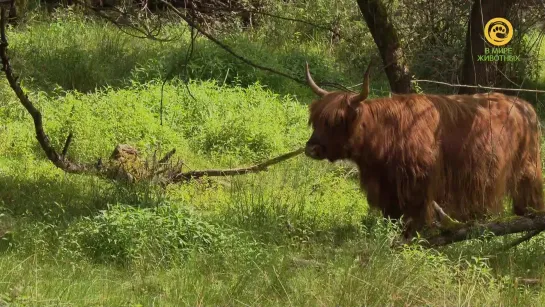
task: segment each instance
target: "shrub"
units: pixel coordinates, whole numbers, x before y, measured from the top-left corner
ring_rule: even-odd
[[[153,259],[157,262],[168,262],[176,259],[181,260],[193,251],[200,253],[206,253],[219,250],[224,247],[229,238],[227,230],[207,222],[187,210],[169,205],[163,205],[153,208],[140,208],[118,204],[110,207],[94,217],[86,217],[73,224],[67,232],[63,241],[68,243],[67,247],[71,251],[78,250],[84,255],[96,261],[126,264],[139,259]]]

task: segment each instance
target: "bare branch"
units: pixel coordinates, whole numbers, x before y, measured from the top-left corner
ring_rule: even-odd
[[[181,18],[189,25],[195,29],[217,45],[229,53],[236,58],[245,63],[256,68],[273,73],[279,75],[303,85],[307,84],[304,79],[299,79],[290,75],[276,70],[268,67],[263,66],[253,62],[238,54],[234,51],[228,46],[223,43],[207,32],[194,22],[187,16],[181,12],[174,6],[169,2],[165,0],[161,0],[164,4],[168,6],[173,12]],[[322,84],[327,85],[338,88],[343,90],[353,92],[340,84],[334,83],[327,83],[323,82]]]
[[[282,20],[295,22],[304,24],[309,25],[313,27],[331,32],[334,34],[339,34],[337,31],[328,26],[314,23],[307,20],[298,19],[294,18],[286,17],[269,13],[256,10],[251,10],[240,8],[231,8],[233,7],[226,8],[214,7],[206,6],[198,10],[200,11],[207,12],[220,11],[240,13],[249,13],[261,15],[270,17]]]
[[[177,149],[173,149],[167,153],[162,159],[158,161],[159,164],[163,164],[167,162],[168,162],[169,159],[175,154],[176,150]]]
[[[73,134],[74,133],[70,132],[65,142],[65,144],[61,155],[62,155],[63,158],[65,158],[67,154],[68,150],[72,140]]]
[[[2,68],[11,87],[22,104],[31,116],[33,120],[37,139],[49,160],[56,166],[70,173],[80,173],[86,170],[85,166],[67,160],[62,156],[57,153],[50,142],[49,138],[44,130],[42,119],[42,115],[29,99],[20,86],[18,79],[13,73],[7,53],[8,42],[7,41],[5,28],[6,22],[6,8],[2,6],[0,10],[0,57],[2,61]],[[67,151],[68,146],[65,146]],[[68,139],[67,144],[69,145]]]
[[[172,182],[176,182],[185,181],[191,179],[195,179],[206,176],[225,176],[240,175],[250,173],[254,173],[264,171],[270,166],[281,162],[287,160],[300,154],[304,152],[304,147],[296,150],[271,159],[250,167],[242,168],[227,169],[223,170],[217,169],[202,170],[198,170],[176,174],[173,178]]]
[[[33,118],[36,133],[36,137],[49,160],[56,166],[66,172],[71,173],[85,173],[105,176],[111,179],[116,179],[129,178],[131,183],[138,178],[133,175],[130,170],[125,169],[127,160],[133,167],[142,164],[142,166],[134,170],[144,179],[153,179],[155,176],[168,170],[167,168],[158,172],[153,169],[156,165],[155,164],[150,171],[148,163],[140,163],[137,150],[127,145],[118,145],[110,158],[112,163],[105,166],[100,158],[95,165],[85,165],[72,162],[65,158],[73,137],[71,132],[66,139],[62,154],[58,154],[51,144],[47,135],[44,130],[42,119],[42,115],[25,94],[13,73],[7,54],[7,47],[8,45],[5,33],[6,8],[0,7],[0,55],[7,80],[19,99],[21,103]],[[167,183],[172,183],[181,182],[193,178],[197,178],[205,176],[226,176],[243,174],[264,171],[267,167],[278,163],[293,157],[303,152],[303,148],[266,161],[251,167],[222,170],[208,170],[192,171],[184,173],[174,172],[174,176],[167,178]],[[165,155],[159,162],[159,164],[164,164],[175,154],[175,148]]]
[[[114,25],[122,32],[130,36],[142,39],[148,39],[160,42],[168,42],[173,41],[177,39],[176,37],[172,38],[162,38],[158,37],[159,34],[163,26],[160,20],[157,21],[157,25],[152,29],[145,25],[141,25],[142,29],[135,25],[130,23],[121,25],[120,22],[104,13],[104,9],[99,8],[88,5],[85,1],[77,0],[73,0],[85,8],[90,10],[100,17]],[[131,17],[131,15],[121,10],[116,7],[108,8],[108,10],[116,13],[125,18]],[[142,35],[134,34],[129,32],[124,28],[129,28],[136,32]]]

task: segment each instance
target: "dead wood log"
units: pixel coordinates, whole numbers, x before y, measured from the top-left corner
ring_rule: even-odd
[[[499,219],[495,221],[483,222],[471,221],[463,223],[451,218],[443,209],[443,208],[433,200],[432,205],[437,217],[434,227],[425,230],[418,239],[410,240],[398,240],[391,246],[396,247],[407,244],[420,244],[426,247],[439,247],[462,241],[481,238],[484,236],[502,236],[519,233],[527,233],[500,248],[503,250],[507,250],[527,241],[538,235],[545,230],[545,212],[535,212],[523,217],[516,216]]]
[[[461,241],[475,239],[487,234],[495,236],[504,236],[510,234],[529,232],[529,234],[520,239],[514,241],[510,246],[514,246],[527,240],[545,230],[545,214],[541,213],[536,213],[528,216],[514,217],[504,220],[496,221],[485,223],[469,222],[455,229],[449,230],[443,230],[438,234],[425,237],[421,241],[424,246],[433,247],[442,246]]]

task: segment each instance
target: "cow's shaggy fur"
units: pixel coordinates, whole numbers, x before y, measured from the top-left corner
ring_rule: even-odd
[[[497,93],[470,95],[424,95],[418,94],[394,95],[390,98],[367,99],[367,92],[357,95],[352,93],[320,91],[307,73],[310,86],[322,97],[310,105],[310,123],[313,128],[313,133],[307,144],[306,154],[315,159],[327,159],[331,161],[349,159],[356,163],[359,169],[361,186],[366,193],[370,206],[380,209],[386,217],[397,219],[402,216],[411,221],[413,230],[432,223],[434,216],[432,201],[436,201],[451,217],[464,221],[503,211],[502,201],[506,195],[511,197],[515,214],[524,215],[531,208],[538,211],[544,210],[540,152],[540,129],[538,117],[532,106],[522,99]],[[364,85],[368,87],[368,73]]]

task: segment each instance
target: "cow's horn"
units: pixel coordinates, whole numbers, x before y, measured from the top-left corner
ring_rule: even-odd
[[[367,67],[362,85],[362,91],[358,95],[351,98],[350,103],[353,104],[362,102],[367,99],[370,90],[369,89],[369,74],[371,65],[371,61]]]
[[[308,63],[307,61],[306,66],[306,79],[309,86],[310,86],[314,93],[315,93],[321,97],[325,96],[325,95],[329,93],[325,90],[320,88],[313,80],[310,73]]]

